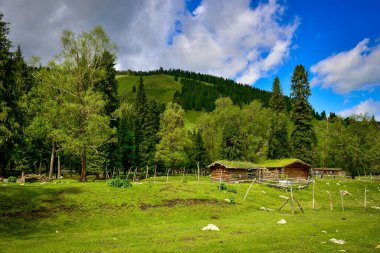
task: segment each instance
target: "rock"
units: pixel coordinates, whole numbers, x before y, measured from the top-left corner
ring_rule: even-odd
[[[347,190],[341,190],[340,193],[342,196],[351,195]]]
[[[376,249],[380,249],[380,244],[376,246]]]
[[[326,231],[321,231],[321,232],[326,234],[328,232]]]
[[[327,182],[326,185],[329,185],[331,183]]]
[[[286,224],[286,220],[284,219],[282,219],[278,221],[277,224]]]
[[[56,231],[57,235],[59,232],[57,229]]]
[[[346,252],[346,250],[345,250],[341,249],[343,250],[338,250],[338,252]]]
[[[265,211],[274,211],[274,209],[263,207],[261,207],[260,210]]]
[[[202,231],[219,231],[219,229],[216,225],[212,224],[208,224],[207,226],[202,228]]]
[[[265,194],[267,192],[264,191],[260,191]]]
[[[336,183],[336,185],[340,186],[340,183]]]
[[[332,237],[329,241],[336,244],[341,244],[342,245],[346,243],[344,240],[337,239],[333,238]]]
[[[380,207],[376,206],[371,206],[371,208],[380,210]]]
[[[229,199],[225,199],[223,200],[227,203],[231,203],[231,200]]]

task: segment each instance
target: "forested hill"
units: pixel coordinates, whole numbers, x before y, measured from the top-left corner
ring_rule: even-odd
[[[145,76],[144,81],[147,80],[151,84],[146,86],[148,96],[151,95],[161,102],[173,101],[179,103],[184,109],[200,111],[203,109],[207,111],[212,111],[215,107],[215,100],[221,97],[230,97],[236,106],[246,104],[254,100],[260,100],[265,107],[267,107],[271,96],[271,92],[253,87],[236,83],[232,80],[214,76],[176,69],[170,69],[168,70],[161,69],[147,72],[139,71],[119,71],[117,75],[124,76],[129,76],[128,80],[119,78],[120,92],[121,96],[131,95],[137,86],[138,80],[137,76]],[[290,99],[287,95],[285,101],[288,110],[291,110]],[[170,92],[173,92],[173,96],[169,100]],[[172,80],[164,76],[173,76]],[[161,93],[157,88],[162,89]],[[160,83],[161,80],[166,83]],[[157,86],[152,88],[152,85]]]

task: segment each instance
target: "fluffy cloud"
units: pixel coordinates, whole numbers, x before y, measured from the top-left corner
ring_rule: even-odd
[[[310,83],[313,85],[320,85],[323,87],[332,87],[336,92],[344,94],[354,90],[367,90],[380,85],[380,72],[379,68],[380,64],[380,44],[373,47],[368,47],[369,39],[365,39],[360,42],[352,49],[348,51],[341,52],[335,55],[329,57],[319,62],[311,67],[311,71],[315,76]]]
[[[370,116],[374,115],[377,121],[380,121],[380,101],[376,101],[372,99],[368,99],[366,100],[361,102],[357,105],[350,109],[345,110],[340,112],[339,114],[344,117],[347,117],[353,115],[358,115],[362,114],[363,115],[367,113]]]
[[[109,1],[95,0],[84,0],[80,1],[60,0],[53,1],[37,0],[33,1],[23,0],[0,0],[0,7],[11,24],[11,38],[16,44],[20,44],[26,56],[39,55],[45,63],[60,51],[59,39],[62,29],[70,29],[77,32],[90,29],[96,25],[101,24],[119,47],[117,68],[122,69],[149,70],[160,67],[169,68],[179,68],[208,73],[230,78],[236,78],[239,83],[253,83],[261,77],[274,70],[284,62],[288,56],[292,45],[292,38],[299,23],[297,19],[291,24],[281,24],[280,20],[285,9],[274,0],[263,3],[252,9],[249,0],[223,1],[215,0],[204,0],[191,14],[185,9],[185,1],[171,0],[144,0],[140,1],[128,0],[113,0]]]

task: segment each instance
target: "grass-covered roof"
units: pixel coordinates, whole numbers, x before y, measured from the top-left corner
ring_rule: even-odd
[[[250,162],[242,161],[234,161],[222,160],[218,160],[220,161],[216,161],[209,165],[208,167],[215,166],[213,165],[219,164],[224,166],[227,168],[233,169],[246,168],[256,168],[260,167],[256,164]]]
[[[284,167],[288,165],[292,164],[296,162],[299,162],[308,165],[308,164],[299,159],[293,158],[288,158],[284,159],[268,160],[262,162],[258,164],[261,167]]]
[[[294,158],[288,158],[286,159],[267,160],[256,164],[251,162],[241,161],[235,161],[223,160],[215,161],[207,167],[211,167],[217,164],[223,165],[227,168],[231,169],[248,168],[257,168],[278,167],[284,167],[294,163],[297,162],[307,165],[309,165],[301,160]]]

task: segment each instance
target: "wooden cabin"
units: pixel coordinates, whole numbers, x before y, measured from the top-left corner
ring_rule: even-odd
[[[225,160],[217,161],[208,166],[210,169],[212,181],[217,181],[221,180],[225,182],[253,180],[255,177],[259,180],[266,180],[275,181],[283,179],[300,180],[307,180],[309,177],[311,167],[312,166],[298,159],[281,159],[277,160],[268,160],[258,164],[249,162],[235,161],[229,161]]]
[[[259,166],[250,162],[234,161],[220,160],[222,161],[217,161],[208,166],[211,173],[211,177],[213,181],[218,181],[229,182],[236,181],[253,180],[256,176],[256,172]]]
[[[260,176],[259,178],[263,180],[278,180],[282,179],[301,180],[308,180],[310,174],[311,166],[299,159],[290,158],[288,159],[268,160],[258,164],[260,168],[260,173],[259,171]]]
[[[346,175],[345,171],[340,168],[314,168],[312,169],[313,175],[317,176],[321,176],[321,177],[325,175],[332,176],[346,177],[344,176]]]

